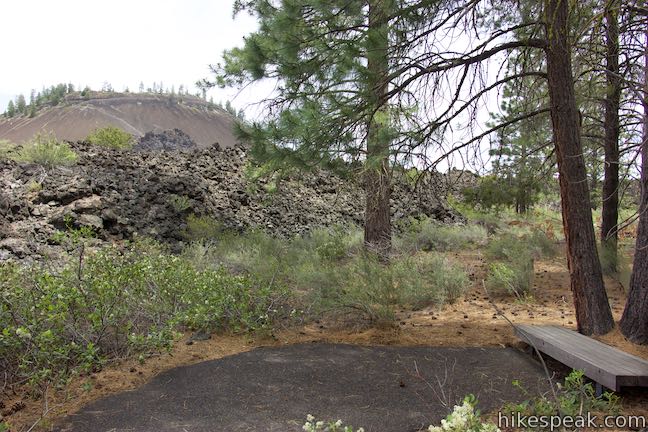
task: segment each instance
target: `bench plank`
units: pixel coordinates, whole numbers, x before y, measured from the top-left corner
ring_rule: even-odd
[[[586,376],[611,389],[618,391],[625,386],[637,386],[648,387],[648,361],[624,352],[596,340],[562,327],[553,326],[515,325],[516,333],[523,341],[535,346],[538,350],[552,357],[573,369],[583,370]]]

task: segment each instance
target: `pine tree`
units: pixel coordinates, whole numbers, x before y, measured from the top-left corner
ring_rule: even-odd
[[[497,184],[510,198],[509,202],[519,214],[527,212],[537,199],[539,193],[547,188],[547,178],[551,177],[554,165],[550,156],[551,149],[550,118],[544,114],[515,122],[497,132],[494,145],[490,152],[494,158],[492,171],[498,180]],[[503,92],[504,99],[500,108],[500,113],[491,115],[492,120],[490,125],[503,124],[521,113],[535,111],[542,108],[546,103],[546,82],[535,77],[527,77],[515,86],[505,85]],[[524,93],[517,91],[524,87]],[[511,64],[516,64],[514,58]]]
[[[564,230],[567,243],[568,266],[571,277],[571,286],[575,305],[578,330],[585,334],[605,334],[613,328],[614,323],[603,281],[601,267],[596,248],[596,242],[590,205],[590,198],[584,157],[572,70],[568,23],[571,6],[563,0],[545,0],[546,36],[548,44],[546,49],[547,65],[547,78],[551,108],[551,114],[558,167]]]
[[[365,215],[365,245],[385,257],[391,246],[391,225],[389,204],[391,167],[388,159],[394,155],[392,117],[398,113],[397,107],[389,107],[387,94],[388,88],[390,33],[389,18],[395,11],[395,2],[388,0],[313,2],[302,0],[287,0],[278,8],[268,7],[265,1],[251,1],[246,6],[257,15],[261,23],[261,30],[247,38],[244,48],[230,50],[224,54],[225,63],[218,78],[223,84],[235,85],[265,77],[280,76],[283,82],[277,100],[276,115],[263,123],[256,123],[241,129],[243,136],[253,143],[252,155],[267,170],[311,169],[317,167],[349,170],[349,165],[343,163],[341,158],[362,162],[362,169],[356,172],[363,180],[366,198]],[[396,44],[402,35],[393,33]],[[226,110],[230,110],[232,104],[226,103]]]
[[[8,118],[14,117],[16,114],[16,110],[14,102],[11,99],[8,103],[7,109],[5,113]]]
[[[640,144],[641,168],[641,193],[638,210],[639,218],[635,246],[633,266],[626,305],[620,323],[620,329],[624,336],[635,343],[648,345],[648,28],[645,24],[648,17],[648,11],[644,10],[639,12],[636,21],[635,50],[643,56],[642,64],[634,66],[641,70],[635,72],[636,102],[642,109],[642,113],[636,113],[642,126],[642,134]]]
[[[16,102],[16,109],[19,114],[26,114],[26,102],[25,98],[23,94],[21,94],[17,97]]]

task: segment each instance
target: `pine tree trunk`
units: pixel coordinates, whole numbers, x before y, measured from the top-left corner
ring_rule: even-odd
[[[547,72],[554,140],[558,164],[564,232],[567,243],[567,258],[578,329],[583,334],[604,334],[613,328],[614,324],[602,276],[601,268],[596,248],[596,241],[590,205],[590,199],[580,133],[579,116],[576,103],[573,81],[568,33],[568,0],[545,0],[546,33],[548,45],[546,50],[547,60]]]
[[[644,74],[644,89],[642,102],[644,113],[643,122],[641,183],[641,196],[639,209],[640,215],[636,241],[633,268],[630,281],[629,293],[623,315],[620,322],[621,331],[630,341],[640,344],[648,344],[648,30],[645,36],[646,40]]]
[[[375,118],[387,102],[388,83],[387,76],[389,71],[388,54],[388,23],[384,0],[370,0],[369,5],[369,41],[367,45],[367,63],[369,79],[368,87],[371,91],[372,105],[377,115],[369,120],[367,139],[367,160],[364,180],[366,197],[364,242],[367,249],[376,253],[386,260],[391,249],[391,216],[390,207],[391,185],[391,177],[389,165],[389,142],[381,132],[382,124]]]
[[[619,46],[618,1],[610,0],[606,5],[605,11],[606,31],[606,59],[607,91],[604,103],[605,112],[604,121],[604,149],[605,153],[604,172],[604,178],[602,192],[602,206],[601,245],[610,258],[609,271],[616,271],[618,234],[617,236],[619,193],[619,136],[620,132],[619,117],[619,110],[621,94],[621,82],[619,74]]]

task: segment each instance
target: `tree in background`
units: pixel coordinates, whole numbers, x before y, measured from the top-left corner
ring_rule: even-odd
[[[641,344],[648,344],[648,10],[641,1],[638,5],[634,5],[630,10],[633,17],[634,24],[638,30],[634,38],[634,46],[643,56],[642,70],[635,75],[638,79],[634,82],[637,97],[643,110],[641,119],[643,134],[640,146],[641,162],[641,196],[639,206],[639,221],[636,240],[633,266],[628,295],[620,326],[622,333],[633,342]]]
[[[16,111],[20,114],[26,114],[26,107],[27,107],[25,98],[23,94],[21,94],[17,97],[16,102]]]
[[[552,158],[550,128],[550,121],[546,113],[515,122],[497,131],[489,154],[494,158],[492,165],[492,173],[498,179],[497,186],[501,191],[510,197],[507,204],[515,208],[516,213],[526,213],[537,200],[540,192],[547,190],[547,184],[552,175],[555,163]],[[506,84],[503,91],[504,99],[500,107],[500,113],[491,115],[492,120],[490,125],[505,124],[523,112],[537,111],[546,105],[546,81],[536,77],[528,77],[515,84]],[[517,60],[512,58],[510,67],[518,67]],[[525,88],[524,93],[517,90]]]
[[[7,109],[5,113],[5,115],[9,118],[14,117],[16,114],[16,110],[14,102],[11,99],[8,103]]]

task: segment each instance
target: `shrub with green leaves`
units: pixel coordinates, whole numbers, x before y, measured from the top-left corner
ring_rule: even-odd
[[[103,146],[115,149],[131,149],[134,144],[134,136],[117,127],[111,126],[100,128],[98,128],[93,131],[84,140],[93,145]]]
[[[487,286],[492,293],[500,295],[505,294],[514,295],[521,300],[530,295],[534,273],[534,250],[525,239],[509,234],[504,234],[491,241],[487,249],[486,255],[493,261],[489,266],[489,270],[486,281]]]
[[[591,382],[587,382],[583,372],[579,370],[573,370],[565,379],[564,384],[557,383],[556,398],[545,394],[539,396],[530,392],[517,380],[512,383],[517,388],[528,398],[521,403],[505,405],[502,411],[504,415],[513,415],[518,413],[524,416],[565,416],[574,417],[588,412],[595,413],[602,413],[610,415],[617,415],[621,409],[619,396],[611,392],[605,392],[598,398],[594,386]]]
[[[220,221],[208,216],[199,216],[192,214],[187,217],[187,226],[182,236],[191,241],[207,241],[216,239],[222,235],[225,231],[225,229]]]
[[[13,158],[18,161],[23,162],[34,163],[48,167],[72,165],[76,163],[78,159],[78,155],[73,151],[69,144],[58,140],[57,138],[49,134],[37,134],[32,140],[22,146],[22,148],[16,152]]]
[[[190,329],[233,331],[266,330],[283,311],[282,304],[288,293],[279,285],[264,285],[247,276],[233,276],[220,269],[197,270],[186,259],[168,254],[161,245],[151,242],[138,242],[122,250],[115,247],[108,247],[64,267],[57,274],[46,270],[20,268],[16,264],[5,263],[0,266],[0,368],[8,373],[8,379],[13,382],[27,380],[37,390],[50,383],[58,384],[74,373],[82,373],[99,368],[106,360],[147,354],[170,348],[177,330]]]
[[[490,264],[486,283],[490,291],[496,294],[512,294],[519,299],[523,299],[529,296],[532,288],[533,272],[533,260],[520,258],[508,263],[497,262]]]
[[[511,233],[505,233],[492,240],[487,247],[486,255],[491,261],[487,278],[487,285],[492,292],[498,294],[511,294],[521,299],[528,297],[531,291],[534,273],[534,261],[542,257],[552,257],[556,252],[555,243],[547,237],[545,233],[539,230],[530,230],[520,235],[515,235]]]
[[[396,249],[408,252],[423,251],[442,251],[459,250],[474,245],[486,244],[487,238],[487,230],[482,226],[474,224],[456,225],[445,225],[430,219],[426,218],[419,221],[413,221],[395,241]]]
[[[278,239],[259,231],[250,231],[243,234],[223,232],[208,241],[195,242],[186,249],[184,255],[199,268],[223,267],[234,273],[247,275],[268,285],[278,284],[292,287],[303,308],[317,315],[324,313],[341,314],[351,313],[368,319],[375,323],[388,323],[394,319],[394,306],[405,305],[417,307],[436,306],[455,301],[469,288],[469,280],[463,268],[438,255],[431,253],[395,257],[387,264],[364,252],[362,234],[357,228],[334,227],[315,230],[311,234],[287,240]]]
[[[16,145],[11,142],[7,140],[0,140],[0,160],[3,159],[9,159],[16,148]]]
[[[176,212],[181,213],[191,208],[191,199],[187,196],[183,195],[171,194],[168,197],[168,203]]]
[[[402,259],[395,262],[392,266],[399,267],[400,272],[398,284],[402,292],[401,297],[401,302],[415,308],[419,308],[430,305],[454,304],[470,287],[470,281],[466,272],[461,266],[453,263],[447,258],[434,254],[425,254],[418,257]]]

